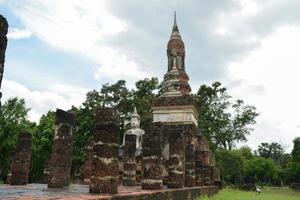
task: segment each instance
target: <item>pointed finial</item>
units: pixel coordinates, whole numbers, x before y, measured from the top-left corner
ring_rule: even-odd
[[[175,10],[174,13],[174,22],[171,34],[171,38],[176,38],[174,37],[180,38],[179,30],[177,25],[176,12]]]
[[[176,11],[174,11],[174,23],[173,27],[177,26],[176,13]]]

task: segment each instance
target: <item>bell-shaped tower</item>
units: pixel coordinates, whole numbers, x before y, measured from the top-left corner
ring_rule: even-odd
[[[155,100],[152,108],[154,116],[153,122],[159,122],[175,124],[193,124],[197,126],[198,115],[196,107],[193,98],[190,94],[191,88],[188,82],[189,78],[185,70],[185,46],[180,34],[179,31],[176,19],[176,13],[174,13],[174,23],[172,29],[171,35],[167,45],[168,66],[167,71],[161,84],[161,95]]]
[[[174,96],[178,96],[187,95],[191,92],[191,88],[188,82],[189,78],[185,71],[185,48],[184,43],[180,35],[176,19],[176,13],[174,13],[174,23],[172,29],[171,35],[167,45],[168,68],[167,72],[164,76],[164,79],[161,86],[162,86],[161,91],[162,92],[161,97]]]

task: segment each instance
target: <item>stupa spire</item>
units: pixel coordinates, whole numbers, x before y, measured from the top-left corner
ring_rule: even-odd
[[[162,96],[177,96],[188,95],[191,91],[191,89],[188,82],[189,78],[185,71],[185,50],[184,43],[179,33],[176,16],[176,12],[174,12],[174,20],[171,35],[167,45],[168,67],[167,73],[164,75],[164,79],[162,83],[162,89],[161,87]]]
[[[174,20],[171,34],[170,39],[181,39],[180,32],[179,34],[179,29],[177,23],[176,14],[176,10],[174,13]]]

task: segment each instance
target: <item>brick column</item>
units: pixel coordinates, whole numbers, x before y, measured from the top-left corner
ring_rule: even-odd
[[[7,41],[8,25],[6,18],[1,15],[0,16],[0,108],[1,106],[1,99],[2,95],[1,90],[1,85],[3,77],[4,70],[5,54],[7,45]]]
[[[83,183],[86,184],[90,184],[90,181],[92,173],[92,163],[93,153],[93,149],[94,141],[92,140],[91,139],[86,147],[86,159],[83,166]]]
[[[125,144],[123,158],[123,177],[122,181],[124,186],[132,186],[137,185],[136,176],[136,174],[137,166],[135,152],[136,154],[136,135],[132,135],[128,134],[125,137]]]
[[[165,126],[164,132],[168,131],[169,133],[169,156],[168,177],[168,188],[180,188],[184,187],[185,179],[184,181],[185,173],[185,143],[184,130],[183,132],[184,125],[167,125],[169,126]]]
[[[143,137],[144,142],[142,147],[143,157],[142,165],[143,173],[142,185],[142,189],[147,189],[151,190],[158,189],[162,189],[163,178],[162,171],[163,173],[162,158],[162,124],[158,122],[156,123],[152,123],[148,125],[145,129],[145,133]]]
[[[47,184],[49,182],[50,176],[50,159],[47,159],[44,164],[43,174],[42,179],[42,183],[43,183]]]
[[[31,151],[32,139],[31,134],[27,132],[24,132],[19,135],[18,141],[13,160],[11,169],[11,173],[10,184],[13,185],[25,185],[28,183],[28,179],[30,167]]]
[[[197,138],[196,137],[198,133],[198,130],[196,126],[194,125],[186,125],[185,138],[185,187],[194,187],[196,184],[196,180],[195,171],[196,167],[195,158],[195,151]]]
[[[211,152],[208,150],[204,150],[199,153],[201,153],[202,165],[201,173],[201,177],[204,183],[204,185],[208,186],[212,184],[210,182],[211,174],[210,176],[211,172],[211,160],[210,162]]]
[[[118,145],[119,137],[119,128],[118,117],[115,109],[111,108],[98,108],[96,111],[96,117],[94,131],[94,137],[93,158],[92,175],[89,190],[90,193],[118,193],[118,183],[119,163],[118,159],[119,143]]]
[[[196,184],[195,170],[196,166],[195,161],[195,145],[191,144],[188,144],[185,149],[185,186],[188,187],[194,187]]]
[[[54,139],[53,141],[51,158],[50,163],[50,178],[48,184],[48,188],[61,188],[70,185],[70,178],[72,159],[72,148],[73,142],[72,131],[75,121],[75,117],[72,113],[64,111],[60,109],[56,109],[55,130]]]
[[[195,147],[195,172],[196,176],[195,174],[196,180],[196,186],[203,186],[204,184],[203,179],[202,181],[201,171],[202,167],[202,163],[201,150],[199,144]]]

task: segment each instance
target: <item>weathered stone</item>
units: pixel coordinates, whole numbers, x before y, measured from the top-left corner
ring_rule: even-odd
[[[118,136],[119,132],[118,117],[115,109],[111,108],[98,108],[96,111],[96,118],[94,130],[94,143],[93,150],[92,169],[92,173],[90,185],[89,189],[90,193],[118,193],[118,182],[119,166],[118,153],[119,149],[118,140],[119,140]]]
[[[184,132],[185,136],[185,186],[188,187],[192,187],[196,186],[196,175],[195,171],[196,167],[195,156],[195,151],[197,143],[197,136],[199,133],[199,131],[196,126],[192,125],[185,125],[186,127],[186,131]]]
[[[48,184],[48,188],[61,188],[70,185],[70,178],[72,159],[72,147],[73,143],[72,130],[74,125],[75,117],[73,113],[62,111],[64,110],[57,109],[56,113],[55,128],[54,140],[53,141],[51,158],[50,163],[50,178]]]
[[[201,176],[202,163],[201,150],[199,143],[195,148],[195,174],[196,182],[196,186],[203,186],[204,184],[204,183]]]
[[[10,184],[13,185],[25,185],[28,183],[28,179],[30,167],[31,152],[32,138],[31,134],[27,132],[22,132],[19,136],[18,141],[13,159],[12,165],[11,168],[11,173]]]
[[[47,159],[44,164],[43,175],[42,179],[42,183],[48,184],[47,183],[49,182],[50,176],[50,159]]]
[[[145,130],[144,141],[142,148],[143,153],[143,157],[142,166],[143,170],[142,189],[162,189],[162,184],[163,180],[162,171],[163,170],[162,165],[162,124],[160,123],[152,123],[145,127]]]
[[[164,127],[164,131],[166,131],[170,132],[169,137],[169,146],[170,144],[169,155],[168,176],[168,188],[180,188],[184,186],[185,168],[185,142],[184,129],[184,125],[165,125]]]
[[[5,56],[6,49],[7,45],[7,41],[8,25],[6,18],[1,15],[0,16],[0,108],[1,106],[1,99],[2,95],[1,90],[1,85],[3,77],[4,70]]]
[[[128,186],[132,186],[137,185],[136,178],[136,174],[137,166],[135,152],[136,154],[136,140],[137,136],[133,134],[129,134],[125,135],[125,142],[123,158],[124,165],[123,168],[123,185]]]
[[[92,173],[92,165],[93,151],[94,141],[92,140],[91,139],[86,147],[86,157],[83,167],[83,184],[90,184],[90,181]]]
[[[211,167],[202,167],[200,171],[201,176],[201,180],[202,179],[205,186],[210,186],[211,184]]]

